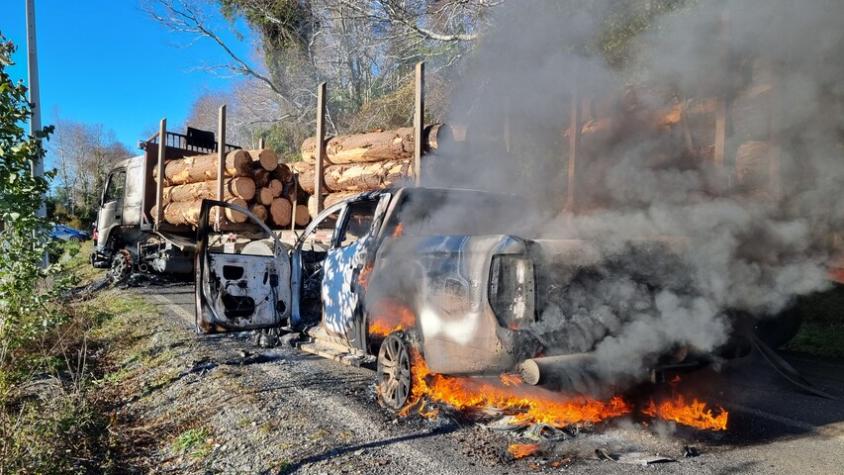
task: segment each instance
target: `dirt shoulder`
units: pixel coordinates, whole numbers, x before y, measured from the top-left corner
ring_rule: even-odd
[[[110,320],[99,333],[113,364],[105,378],[104,396],[113,401],[112,432],[118,434],[127,470],[140,472],[213,473],[325,473],[418,473],[487,472],[456,456],[446,435],[456,427],[444,428],[424,420],[396,422],[392,416],[375,405],[371,370],[347,367],[286,349],[260,350],[246,338],[230,337],[196,338],[186,320],[190,314],[160,298],[148,295],[141,297],[143,310],[130,312],[123,318]],[[192,286],[168,289],[168,294],[192,299]],[[500,461],[497,453],[485,462],[490,469]],[[446,462],[438,461],[444,453]]]

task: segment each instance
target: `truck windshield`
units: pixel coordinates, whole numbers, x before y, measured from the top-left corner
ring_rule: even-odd
[[[408,189],[398,206],[397,211],[387,232],[394,236],[403,235],[417,236],[452,235],[515,234],[525,236],[524,205],[518,197],[470,190],[452,190]]]

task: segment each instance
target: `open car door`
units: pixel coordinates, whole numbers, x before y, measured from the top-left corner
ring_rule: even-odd
[[[291,304],[290,259],[286,248],[263,222],[245,208],[219,201],[204,200],[201,208],[196,253],[196,332],[205,334],[260,329],[284,326],[289,320]],[[238,224],[233,223],[236,213],[247,217],[246,221]]]

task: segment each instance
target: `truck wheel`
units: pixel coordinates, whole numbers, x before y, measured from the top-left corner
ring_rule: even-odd
[[[131,253],[125,249],[120,249],[115,252],[112,258],[111,264],[108,275],[114,285],[125,280],[131,275],[133,267],[133,261]]]
[[[381,344],[377,360],[377,369],[378,379],[377,390],[379,403],[394,411],[400,410],[409,399],[411,392],[411,365],[408,347],[401,333],[392,333]]]

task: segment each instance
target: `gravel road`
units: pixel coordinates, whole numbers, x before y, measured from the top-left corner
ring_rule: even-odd
[[[476,424],[442,418],[432,421],[413,416],[399,419],[376,405],[373,389],[374,373],[367,368],[354,368],[289,349],[260,349],[244,336],[197,337],[193,332],[194,305],[192,285],[130,289],[156,309],[158,313],[134,324],[140,337],[149,338],[145,352],[159,355],[155,365],[125,381],[125,399],[119,410],[123,420],[150,433],[144,466],[159,473],[382,473],[386,474],[605,473],[797,473],[830,474],[844,473],[844,403],[802,394],[780,379],[766,364],[752,356],[724,367],[719,373],[703,373],[692,379],[703,399],[721,404],[731,411],[729,430],[725,433],[702,433],[664,423],[645,424],[623,419],[581,433],[566,441],[543,444],[543,455],[512,461],[505,448],[518,439],[506,432],[496,432]],[[798,355],[787,355],[788,360],[819,386],[836,395],[844,395],[844,362],[823,361]],[[638,452],[669,457],[677,461],[643,467],[597,459],[595,449],[616,453]],[[203,428],[202,450],[179,451],[169,439],[190,426]],[[683,456],[684,446],[695,447],[701,455],[688,458]]]

